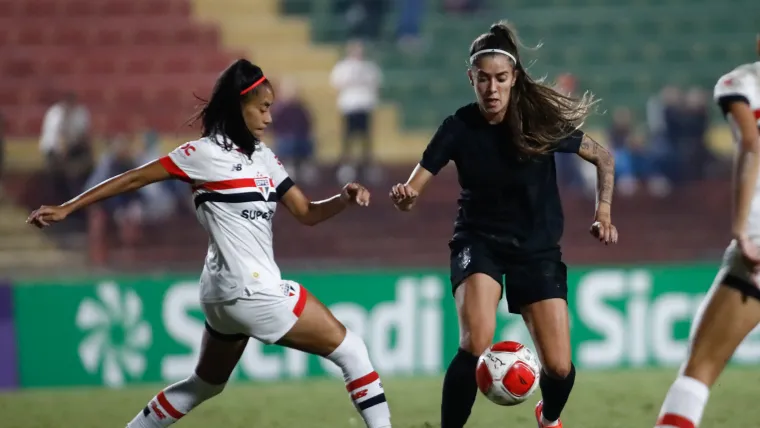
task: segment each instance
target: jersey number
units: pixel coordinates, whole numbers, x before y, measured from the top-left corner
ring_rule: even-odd
[[[189,143],[188,143],[184,145],[179,148],[185,152],[183,153],[187,156],[190,156],[190,153],[196,151],[196,148]]]

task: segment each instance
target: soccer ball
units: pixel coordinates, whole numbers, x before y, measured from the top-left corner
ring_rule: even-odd
[[[511,341],[506,341],[493,344],[479,358],[476,371],[476,376],[478,387],[483,394],[493,403],[504,406],[513,406],[523,402],[534,393],[539,384],[540,370],[540,363],[536,357],[530,349],[519,343]]]

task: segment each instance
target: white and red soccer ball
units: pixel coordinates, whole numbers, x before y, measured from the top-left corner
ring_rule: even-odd
[[[505,341],[494,344],[483,352],[478,361],[476,372],[477,385],[480,390],[488,399],[496,404],[504,406],[513,406],[523,402],[534,393],[539,384],[540,370],[540,362],[530,349],[519,343],[511,341]]]

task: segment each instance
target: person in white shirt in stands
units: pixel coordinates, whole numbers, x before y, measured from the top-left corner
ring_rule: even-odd
[[[272,221],[278,202],[282,202],[291,214],[304,225],[315,225],[336,215],[350,205],[368,206],[370,195],[364,187],[356,183],[348,183],[337,196],[318,202],[310,201],[293,182],[274,154],[260,139],[271,120],[270,109],[274,101],[273,87],[259,67],[241,58],[224,71],[216,83],[211,97],[197,117],[202,122],[202,138],[182,145],[168,155],[105,181],[62,205],[41,207],[30,214],[27,222],[41,228],[65,219],[70,213],[107,198],[138,189],[151,183],[171,179],[183,180],[192,184],[196,216],[209,235],[209,247],[200,281],[200,302],[207,321],[196,371],[186,379],[161,390],[126,427],[131,428],[157,428],[171,425],[201,403],[222,392],[251,337],[268,344],[276,344],[325,357],[341,368],[352,401],[369,428],[391,428],[389,409],[380,379],[371,362],[363,339],[340,323],[324,305],[299,284],[283,279],[273,257],[272,238]]]
[[[56,103],[49,107],[44,117],[39,144],[40,151],[44,157],[49,173],[58,193],[64,194],[67,199],[80,191],[91,171],[93,164],[89,138],[90,126],[90,115],[86,107],[78,102],[77,96],[73,93],[67,93]]]
[[[354,142],[360,141],[360,158],[359,165],[361,174],[366,174],[372,160],[372,115],[378,104],[380,87],[382,82],[382,73],[378,66],[372,61],[365,58],[363,44],[357,40],[348,44],[346,50],[346,57],[337,63],[331,72],[330,83],[338,92],[338,107],[343,117],[343,137],[340,166],[338,174],[339,181],[352,180],[356,175],[356,169],[350,162]]]

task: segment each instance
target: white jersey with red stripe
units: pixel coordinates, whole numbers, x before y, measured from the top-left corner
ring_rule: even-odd
[[[731,103],[738,101],[747,103],[753,111],[759,127],[760,127],[760,61],[742,65],[719,78],[714,90],[714,98],[723,111],[725,116],[728,112],[728,108]],[[755,239],[760,240],[760,181],[756,186],[755,194],[753,198],[750,215],[748,221],[748,233]],[[737,130],[732,120],[728,118],[733,133],[736,134]]]
[[[207,137],[182,145],[159,160],[170,174],[191,183],[197,218],[209,234],[209,247],[200,281],[200,301],[206,303],[228,301],[265,288],[279,288],[282,281],[280,270],[274,260],[272,222],[279,199],[293,184],[286,171],[272,151],[262,143],[258,145],[250,159],[243,153],[237,150],[228,151]]]
[[[732,101],[743,101],[747,103],[754,112],[760,127],[760,61],[742,65],[734,69],[730,72],[720,77],[714,89],[714,99],[725,111],[725,106]]]

